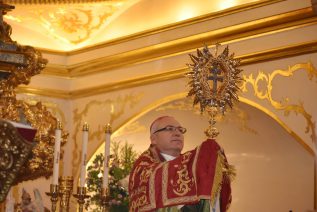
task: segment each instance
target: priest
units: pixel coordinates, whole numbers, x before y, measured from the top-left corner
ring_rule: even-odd
[[[186,128],[182,127],[176,119],[170,116],[164,116],[156,119],[150,126],[150,135],[151,145],[136,161],[130,174],[129,185],[130,211],[135,211],[139,212],[144,211],[170,212],[175,211],[223,212],[227,211],[231,202],[231,179],[234,174],[233,169],[227,162],[224,152],[214,140],[208,139],[195,149],[182,154],[182,150],[184,145],[184,135],[186,132]]]

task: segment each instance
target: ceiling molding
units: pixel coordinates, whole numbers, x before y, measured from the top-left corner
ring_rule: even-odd
[[[279,48],[276,48],[264,51],[238,56],[236,58],[241,60],[241,65],[245,65],[258,63],[273,60],[290,57],[317,52],[317,40],[313,40],[308,42],[296,44]]]
[[[63,90],[54,89],[50,89],[44,88],[46,89],[38,88],[33,88],[28,86],[22,85],[18,87],[16,91],[18,92],[16,93],[22,93],[36,95],[51,97],[56,98],[67,99],[71,99],[71,93]]]
[[[26,86],[22,86],[18,87],[17,92],[20,93],[26,93],[51,97],[69,99],[76,99],[100,94],[134,87],[157,83],[164,81],[178,79],[183,78],[185,73],[188,71],[187,67],[183,67],[183,68],[172,70],[162,73],[150,75],[142,76],[135,78],[109,83],[103,85],[70,91],[55,90],[51,89],[33,88]],[[240,56],[235,57],[241,60],[241,66],[279,59],[284,58],[305,54],[313,53],[317,53],[317,40],[314,41],[273,49],[268,50]]]
[[[66,67],[68,66],[62,65],[52,64],[48,63],[41,73],[41,74],[48,75],[54,75],[54,76],[70,78],[70,70]]]
[[[210,46],[216,43],[227,43],[239,39],[244,39],[263,34],[283,30],[315,24],[317,23],[317,16],[314,15],[312,8],[306,8],[295,11],[249,22],[216,30],[179,39],[134,50],[92,60],[79,63],[65,67],[67,71],[61,70],[60,75],[67,77],[77,77],[99,73],[120,68],[125,66],[143,63],[179,54],[188,53],[196,49],[201,47],[204,43]],[[44,73],[54,75],[59,72],[58,70],[48,69]]]

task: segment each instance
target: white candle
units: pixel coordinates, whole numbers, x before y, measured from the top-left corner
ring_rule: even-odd
[[[61,135],[62,126],[60,121],[57,122],[57,127],[55,131],[55,138],[54,153],[53,170],[53,175],[52,184],[54,185],[58,185],[59,169],[60,153]]]
[[[104,189],[108,188],[108,178],[109,168],[110,150],[110,139],[112,131],[110,124],[107,124],[106,128],[105,129],[105,141],[104,158],[105,158],[104,163],[103,183],[103,187]]]
[[[85,185],[86,176],[86,172],[87,154],[87,149],[88,137],[89,127],[87,123],[86,122],[83,126],[83,130],[82,145],[81,165],[80,180],[80,187],[84,187]]]

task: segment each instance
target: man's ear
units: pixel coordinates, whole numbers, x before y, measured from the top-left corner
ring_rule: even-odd
[[[156,143],[156,136],[153,134],[151,134],[150,138],[152,146],[153,145],[157,144]]]

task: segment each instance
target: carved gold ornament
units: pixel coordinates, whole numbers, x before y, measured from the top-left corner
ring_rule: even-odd
[[[288,116],[291,112],[297,115],[301,115],[306,119],[306,124],[305,133],[310,133],[310,136],[313,143],[316,143],[316,123],[312,120],[312,115],[308,113],[304,106],[304,103],[300,102],[296,104],[291,102],[290,98],[285,98],[281,100],[277,100],[273,99],[273,81],[275,78],[280,76],[285,77],[293,77],[295,72],[302,70],[306,71],[309,80],[317,79],[317,70],[310,61],[306,63],[302,63],[296,64],[292,66],[285,70],[275,70],[271,73],[266,74],[262,72],[258,72],[258,75],[254,77],[253,74],[247,75],[249,76],[244,75],[243,78],[244,80],[241,86],[242,92],[248,92],[247,85],[251,85],[254,91],[254,95],[261,100],[266,100],[277,110],[283,111],[285,116]]]
[[[46,108],[40,101],[32,105],[22,100],[17,100],[15,89],[18,85],[29,83],[32,76],[39,74],[44,68],[48,61],[44,59],[39,51],[29,46],[22,46],[11,40],[11,27],[5,22],[3,22],[2,15],[14,7],[3,4],[0,0],[0,8],[4,11],[0,15],[2,22],[0,22],[0,65],[1,69],[0,88],[0,118],[24,123],[30,125],[37,130],[35,138],[37,142],[36,146],[32,149],[32,153],[31,157],[21,169],[15,183],[18,183],[27,180],[32,180],[42,176],[48,177],[52,174],[53,156],[53,152],[55,137],[55,129],[57,124],[57,120]],[[67,136],[67,135],[64,131],[62,134],[64,144]],[[1,74],[4,70],[5,74]]]
[[[205,132],[206,135],[211,138],[215,138],[219,133],[215,126],[215,116],[220,112],[224,114],[228,106],[232,109],[233,102],[238,100],[237,92],[239,91],[238,83],[242,82],[242,78],[239,76],[242,70],[238,68],[240,64],[239,60],[234,59],[234,54],[229,55],[229,50],[228,45],[220,55],[217,55],[218,45],[216,45],[216,50],[215,55],[212,54],[206,45],[202,50],[197,49],[197,56],[189,54],[193,64],[188,64],[190,71],[185,75],[190,79],[189,83],[190,89],[188,96],[194,96],[193,106],[199,103],[201,113],[206,111],[209,116],[209,127]]]
[[[6,196],[19,173],[19,171],[24,165],[28,158],[28,157],[32,150],[34,143],[27,140],[22,137],[18,131],[10,122],[0,119],[0,179],[0,202],[3,202],[6,198]]]

